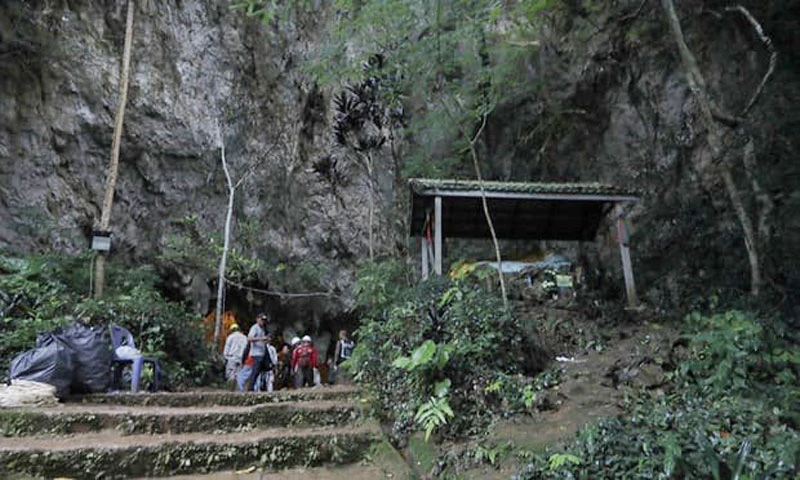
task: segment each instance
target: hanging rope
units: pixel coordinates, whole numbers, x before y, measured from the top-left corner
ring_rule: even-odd
[[[248,287],[242,284],[233,281],[225,277],[225,282],[238,288],[266,295],[282,297],[283,298],[299,298],[306,297],[323,296],[339,298],[343,298],[342,296],[329,292],[315,292],[293,293],[287,293]]]

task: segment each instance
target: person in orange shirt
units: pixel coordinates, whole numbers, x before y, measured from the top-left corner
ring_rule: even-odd
[[[254,357],[250,355],[248,350],[245,361],[243,363],[241,368],[238,373],[236,378],[237,384],[237,391],[242,392],[248,391],[248,384],[253,371],[255,365],[255,361]]]

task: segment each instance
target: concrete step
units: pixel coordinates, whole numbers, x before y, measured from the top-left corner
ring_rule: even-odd
[[[356,401],[289,401],[243,406],[159,407],[161,406],[68,404],[49,407],[5,409],[0,410],[0,436],[27,436],[41,434],[59,434],[82,433],[112,429],[122,434],[173,434],[194,432],[225,433],[276,427],[325,426],[349,424],[361,418],[361,410]]]
[[[49,478],[62,477],[81,479],[146,477],[215,472],[247,468],[255,465],[268,471],[300,466],[337,465],[354,463],[362,459],[370,447],[380,437],[379,428],[374,423],[355,426],[312,428],[282,428],[223,434],[199,433],[145,435],[124,435],[116,430],[61,436],[48,435],[20,438],[0,438],[0,478],[7,478],[17,475],[29,475]]]
[[[329,386],[291,390],[282,390],[268,393],[242,392],[233,392],[216,390],[206,391],[139,393],[120,392],[79,396],[69,398],[66,403],[79,403],[125,405],[184,407],[196,406],[229,405],[243,406],[270,403],[290,402],[320,400],[350,400],[358,398],[359,394],[358,387],[345,386]]]

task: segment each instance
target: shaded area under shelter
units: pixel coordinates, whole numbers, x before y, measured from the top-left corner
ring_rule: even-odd
[[[497,239],[512,239],[578,241],[593,241],[602,220],[614,210],[629,305],[635,306],[637,302],[629,249],[629,234],[625,219],[626,209],[621,206],[640,200],[635,193],[618,187],[597,183],[537,183],[425,179],[410,179],[409,184],[411,192],[410,235],[421,237],[422,276],[426,279],[430,271],[438,275],[442,274],[443,242],[445,238],[491,238],[491,233],[484,213],[482,197],[485,196]]]

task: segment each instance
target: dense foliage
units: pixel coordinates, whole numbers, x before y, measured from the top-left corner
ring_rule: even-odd
[[[353,97],[359,110],[374,121],[353,125],[374,138],[377,130],[380,144],[394,156],[393,174],[404,177],[475,177],[468,151],[468,138],[500,101],[512,102],[537,90],[541,82],[530,81],[526,62],[540,47],[539,30],[546,19],[542,14],[563,4],[552,0],[526,0],[514,2],[447,0],[432,2],[414,0],[401,2],[337,0],[329,8],[308,1],[274,2],[267,0],[234,0],[230,6],[278,30],[292,21],[300,24],[309,10],[329,25],[327,29],[319,28],[326,36],[319,49],[305,59],[304,68],[315,82],[336,87],[348,85],[336,98]],[[357,148],[361,152],[370,147],[373,143]]]
[[[630,398],[629,413],[619,418],[606,419],[583,430],[564,452],[538,456],[518,475],[517,479],[566,478],[797,478],[800,452],[798,372],[800,368],[800,353],[791,339],[779,327],[779,323],[765,324],[748,314],[734,311],[710,316],[694,314],[687,319],[688,329],[683,342],[685,356],[675,369],[669,391],[663,397],[644,393]],[[570,458],[562,463],[552,459]]]
[[[0,367],[4,373],[15,354],[34,347],[36,335],[75,321],[81,321],[102,326],[113,323],[126,327],[133,333],[138,347],[147,354],[159,357],[164,368],[166,386],[174,388],[204,383],[215,373],[212,367],[215,363],[204,338],[200,319],[188,313],[182,304],[166,301],[157,290],[157,275],[147,267],[132,269],[109,268],[107,279],[107,294],[99,301],[88,296],[90,256],[64,257],[51,255],[22,258],[0,257]]]
[[[424,430],[428,438],[434,433],[445,436],[457,436],[482,431],[492,414],[506,406],[498,392],[528,365],[524,357],[539,350],[533,338],[525,332],[520,321],[503,307],[496,295],[468,282],[436,278],[407,287],[403,268],[393,263],[367,266],[361,273],[357,288],[357,295],[366,317],[355,334],[358,344],[349,363],[357,381],[366,389],[381,420],[392,425],[392,435],[401,440],[413,431]],[[519,384],[513,394],[519,405],[523,402],[523,388]]]

